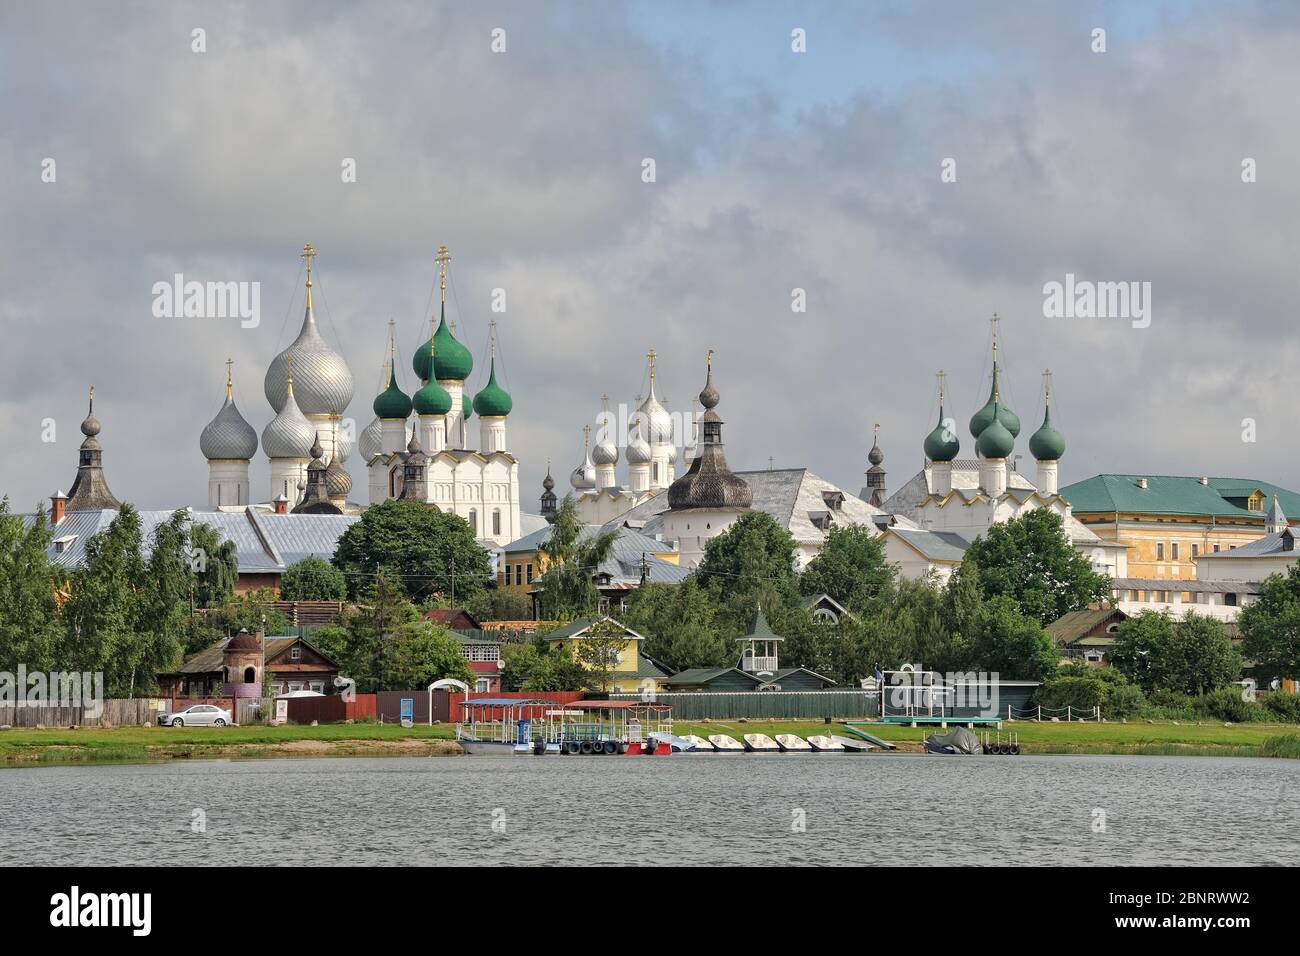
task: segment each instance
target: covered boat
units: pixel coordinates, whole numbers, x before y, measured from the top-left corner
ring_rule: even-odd
[[[462,720],[456,724],[456,741],[467,754],[482,755],[521,755],[542,754],[546,752],[545,729],[545,714],[555,705],[547,700],[487,697],[462,701]]]
[[[844,746],[836,741],[832,736],[824,735],[810,735],[806,740],[815,752],[839,753],[843,753],[845,750]]]
[[[693,745],[693,752],[700,753],[711,753],[715,751],[714,745],[709,741],[696,735],[684,735],[681,739],[687,741]]]
[[[716,753],[743,753],[746,749],[743,744],[734,738],[724,734],[718,734],[716,735],[710,735],[708,739],[709,743],[713,745]]]
[[[983,746],[978,736],[965,727],[957,727],[944,734],[932,734],[924,740],[926,753],[931,753],[947,755],[974,755],[983,753]]]
[[[778,734],[775,739],[778,746],[782,752],[791,753],[809,753],[813,752],[813,747],[809,742],[793,734]]]
[[[780,747],[770,736],[759,733],[742,735],[746,751],[751,752],[767,752],[776,753],[780,752]]]
[[[834,744],[838,744],[845,753],[866,753],[874,749],[877,749],[875,745],[862,739],[853,738],[839,735],[831,735],[830,739]]]

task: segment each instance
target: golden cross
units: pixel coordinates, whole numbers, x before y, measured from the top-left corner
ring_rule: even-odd
[[[652,347],[647,354],[649,365],[649,378],[652,384],[656,373],[655,372],[656,350]]]
[[[452,259],[448,246],[444,245],[440,245],[435,256],[435,261],[439,263],[440,288],[441,300],[445,303],[447,265]]]
[[[491,358],[495,359],[496,341],[496,320],[494,319],[489,322],[490,330],[490,352]]]
[[[230,357],[226,360],[227,370],[227,399],[230,400],[232,398],[233,386],[232,367],[233,361]]]
[[[1043,381],[1045,405],[1050,405],[1050,384],[1052,372],[1051,372],[1050,368],[1044,370],[1043,375]]]
[[[998,348],[998,324],[1000,321],[1000,317],[995,311],[991,317],[992,333],[992,348],[994,363],[996,363]]]
[[[937,377],[939,384],[939,399],[941,407],[942,407],[945,398],[946,372],[942,369],[937,373]]]
[[[584,448],[589,448],[589,439],[591,430],[591,426],[589,424],[583,426],[584,438]]]
[[[715,351],[712,347],[707,350],[707,355],[706,359],[708,368],[711,369],[712,359]]]

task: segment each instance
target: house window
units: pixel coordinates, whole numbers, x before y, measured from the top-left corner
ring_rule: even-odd
[[[1156,559],[1160,561],[1164,560],[1165,551],[1163,542],[1158,542],[1156,546]]]
[[[526,579],[527,583],[532,583],[533,579],[533,565],[529,562],[526,566]]]
[[[1238,597],[1236,593],[1226,593],[1224,597],[1224,603],[1228,606],[1237,606],[1238,602]]]
[[[476,509],[470,509],[468,513],[468,521],[477,536],[478,530],[477,517],[477,513]]]
[[[1194,543],[1191,547],[1191,555],[1194,559],[1199,556],[1199,545]]]
[[[492,521],[493,525],[493,535],[501,535],[501,514],[499,509],[494,509]]]
[[[296,662],[301,660],[301,645],[295,644],[290,648],[290,660]]]
[[[1173,561],[1178,561],[1179,557],[1179,546],[1177,542],[1171,543],[1171,556]]]
[[[490,692],[490,680],[487,678],[477,678],[475,686],[475,691],[479,693]]]
[[[1219,553],[1220,551],[1220,547],[1218,544],[1214,544],[1216,545],[1213,545],[1213,553]]]
[[[324,685],[322,681],[312,681],[310,684],[310,689],[315,692],[320,693],[324,693]]]
[[[520,563],[515,566],[515,584],[518,585],[522,584],[522,578],[524,565]]]

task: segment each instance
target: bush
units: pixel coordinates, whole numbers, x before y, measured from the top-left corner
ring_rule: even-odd
[[[1142,712],[1147,705],[1146,697],[1136,685],[1121,683],[1111,688],[1108,704],[1104,706],[1103,715],[1109,719],[1125,719],[1133,717]]]
[[[1091,711],[1096,707],[1105,705],[1107,701],[1107,686],[1103,681],[1091,676],[1070,676],[1052,679],[1042,685],[1035,694],[1034,701],[1045,709],[1059,710],[1068,707],[1076,712]]]
[[[1295,759],[1300,758],[1300,735],[1289,734],[1271,737],[1265,740],[1261,748],[1261,755],[1267,757],[1283,757]]]
[[[1270,692],[1260,697],[1260,702],[1268,715],[1283,721],[1300,723],[1300,695],[1277,692]]]
[[[1243,700],[1242,688],[1234,686],[1222,688],[1192,699],[1193,708],[1197,713],[1220,720],[1239,723],[1257,719],[1263,709],[1259,704]]]

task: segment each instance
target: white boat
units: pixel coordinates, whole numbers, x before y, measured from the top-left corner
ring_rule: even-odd
[[[759,733],[742,735],[746,751],[751,752],[766,752],[777,753],[781,751],[777,742],[767,735]]]
[[[714,746],[710,741],[696,735],[684,735],[681,739],[690,742],[693,746],[693,752],[700,753],[712,753],[716,750]]]
[[[824,752],[829,753],[841,753],[845,752],[845,748],[842,743],[837,743],[835,737],[824,735],[810,735],[807,739],[813,750],[820,753]]]
[[[746,748],[739,741],[725,734],[709,735],[708,741],[715,749],[716,753],[743,753]]]
[[[775,739],[777,744],[782,752],[791,753],[809,753],[813,752],[813,748],[809,742],[793,734],[778,734]]]
[[[865,753],[876,748],[874,745],[864,740],[846,737],[838,735],[833,735],[829,738],[832,742],[839,745],[845,753]]]

